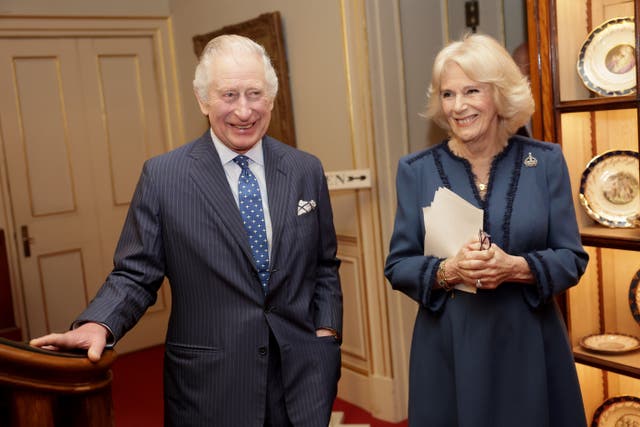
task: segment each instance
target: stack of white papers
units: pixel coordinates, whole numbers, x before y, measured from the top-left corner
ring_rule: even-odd
[[[436,192],[432,204],[423,208],[423,215],[425,227],[424,248],[424,255],[446,258],[455,256],[459,249],[470,240],[477,236],[483,225],[483,210],[474,206],[447,188],[440,187]],[[476,287],[463,284],[458,284],[453,287],[466,292],[476,293]]]

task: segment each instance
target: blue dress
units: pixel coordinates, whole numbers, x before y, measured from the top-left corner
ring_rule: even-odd
[[[493,159],[487,193],[483,202],[475,186],[470,163],[450,152],[447,141],[428,149],[406,156],[400,160],[397,177],[397,214],[384,273],[393,287],[419,303],[414,329],[410,363],[409,426],[424,427],[586,427],[585,414],[572,353],[564,322],[554,297],[576,284],[586,268],[588,257],[582,246],[576,221],[568,170],[559,145],[513,136],[503,151]],[[424,226],[421,208],[431,205],[435,191],[445,186],[484,211],[484,228],[505,252],[525,258],[535,278],[536,284],[503,283],[495,290],[479,290],[475,295],[455,290],[449,293],[432,288],[441,259],[424,255]]]

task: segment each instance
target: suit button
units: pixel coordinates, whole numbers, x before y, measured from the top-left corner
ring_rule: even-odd
[[[266,312],[264,313],[271,313],[276,311],[276,307],[274,306],[267,306],[264,311]]]
[[[258,349],[258,352],[260,356],[265,356],[267,353],[267,348],[263,346]]]

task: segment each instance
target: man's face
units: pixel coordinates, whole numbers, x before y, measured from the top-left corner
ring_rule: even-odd
[[[210,66],[209,74],[214,76],[210,85],[207,101],[200,100],[197,96],[201,111],[208,116],[213,133],[230,149],[240,154],[247,153],[265,134],[269,125],[274,102],[267,94],[267,86],[264,73],[264,65],[261,57],[257,55],[225,55],[214,60]]]

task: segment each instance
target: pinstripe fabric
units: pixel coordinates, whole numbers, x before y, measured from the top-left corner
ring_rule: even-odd
[[[172,292],[172,310],[167,332],[165,356],[165,417],[167,426],[262,426],[264,422],[270,329],[277,340],[281,355],[287,412],[294,426],[327,427],[340,373],[340,345],[332,338],[316,338],[314,329],[326,327],[342,331],[342,299],[338,274],[335,233],[327,187],[320,162],[314,157],[267,137],[263,141],[267,189],[273,232],[269,295],[263,294],[241,218],[208,131],[200,139],[145,163],[114,258],[114,269],[88,308],[77,320],[104,322],[119,340],[155,300],[157,291],[165,275],[169,278]],[[308,214],[297,216],[298,200],[316,200],[317,208]]]

